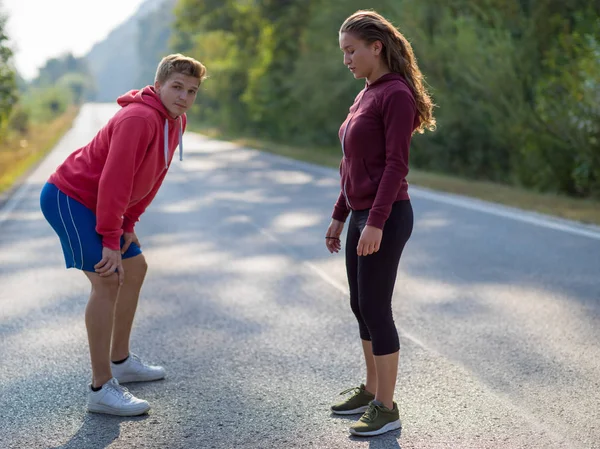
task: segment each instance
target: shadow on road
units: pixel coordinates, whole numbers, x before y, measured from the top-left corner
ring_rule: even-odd
[[[79,449],[83,448],[90,449],[103,449],[111,445],[120,435],[120,426],[122,422],[133,421],[142,421],[148,419],[149,415],[144,415],[137,417],[120,417],[87,413],[85,416],[82,425],[74,435],[64,444],[60,446],[52,446],[47,449]]]

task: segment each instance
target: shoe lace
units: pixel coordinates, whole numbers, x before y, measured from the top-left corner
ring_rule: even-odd
[[[345,390],[340,393],[340,395],[344,395],[353,392],[353,396],[355,396],[361,393],[361,388],[359,387],[352,387],[350,388]]]
[[[130,357],[133,363],[133,365],[137,366],[138,370],[139,368],[143,368],[146,366],[139,356],[135,355],[137,354],[130,353]]]
[[[370,403],[368,408],[364,413],[360,419],[361,420],[365,422],[371,422],[375,421],[378,415],[378,408],[375,404]]]
[[[110,389],[111,393],[119,397],[123,397],[127,399],[131,399],[132,395],[127,388],[119,384],[112,384]]]

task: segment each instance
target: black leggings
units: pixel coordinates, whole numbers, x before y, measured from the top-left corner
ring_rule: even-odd
[[[413,210],[409,200],[402,200],[394,203],[389,217],[384,226],[382,239],[379,251],[367,256],[357,256],[357,249],[359,239],[368,219],[369,210],[352,211],[347,234],[346,249],[346,266],[349,285],[351,308],[358,321],[361,339],[372,342],[373,354],[379,356],[393,353],[399,351],[399,340],[393,317],[391,303],[400,258],[405,245],[410,237],[413,227]]]

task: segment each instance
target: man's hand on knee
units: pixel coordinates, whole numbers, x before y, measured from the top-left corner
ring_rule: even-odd
[[[109,276],[116,271],[118,272],[119,285],[122,285],[124,280],[124,270],[122,264],[121,252],[118,250],[112,250],[103,246],[102,257],[101,261],[94,265],[95,270],[100,276],[104,277]]]
[[[121,249],[121,254],[123,254],[129,249],[130,245],[133,241],[137,246],[141,248],[141,245],[138,238],[135,233],[136,232],[130,232],[132,233],[125,232],[123,235],[124,240],[124,244],[122,248]]]

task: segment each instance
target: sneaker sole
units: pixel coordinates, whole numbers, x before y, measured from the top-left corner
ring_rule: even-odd
[[[337,410],[331,409],[332,413],[340,415],[363,414],[368,408],[368,406],[363,406],[352,410]]]
[[[144,405],[139,407],[126,410],[121,409],[117,409],[110,407],[97,404],[88,405],[88,412],[95,413],[107,414],[119,416],[136,416],[141,415],[146,413],[151,409],[150,405]]]
[[[120,377],[115,376],[115,377],[120,384],[124,383],[141,382],[147,382],[161,380],[165,378],[167,376],[163,375],[160,375],[152,377],[143,377],[128,375],[130,376],[118,376]]]
[[[401,424],[400,420],[396,420],[385,425],[381,429],[365,432],[357,432],[355,429],[351,428],[349,430],[350,433],[355,436],[376,436],[390,431],[399,429],[401,428]]]

